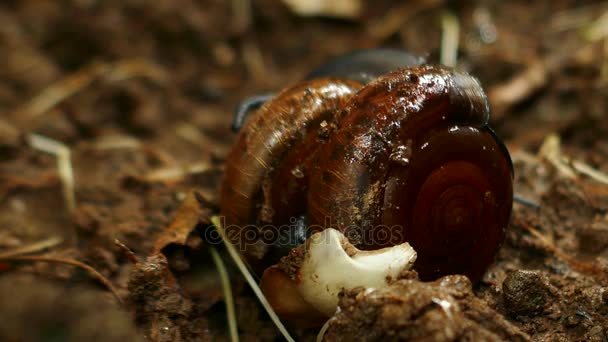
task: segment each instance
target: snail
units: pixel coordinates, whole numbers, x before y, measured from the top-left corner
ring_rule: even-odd
[[[275,292],[268,279],[296,288],[303,302],[312,303],[315,312],[328,316],[332,307],[326,303],[313,303],[318,293],[297,284],[303,275],[285,275],[274,265],[283,256],[304,242],[323,236],[344,252],[314,252],[353,258],[343,265],[358,265],[355,259],[389,262],[398,246],[406,257],[399,262],[399,270],[413,266],[422,280],[433,280],[448,274],[465,274],[474,282],[483,275],[503,241],[513,202],[513,168],[508,151],[489,125],[489,105],[477,78],[448,67],[425,64],[424,60],[401,51],[384,49],[360,51],[340,58],[316,70],[305,79],[273,96],[267,94],[242,105],[237,112],[234,128],[242,126],[234,146],[227,158],[220,196],[220,211],[226,225],[254,268],[265,272],[262,281],[269,292]],[[304,257],[302,269],[314,269],[323,259],[312,262]],[[246,115],[255,109],[253,116],[243,125]],[[391,266],[386,269],[393,277],[396,268]],[[370,284],[378,284],[375,274]],[[359,272],[361,268],[353,267],[351,272]]]

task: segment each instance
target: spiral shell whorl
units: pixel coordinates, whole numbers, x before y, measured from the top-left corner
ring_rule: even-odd
[[[512,176],[509,157],[486,126],[489,114],[487,100],[477,80],[469,75],[441,67],[422,66],[396,71],[381,77],[364,88],[350,100],[339,129],[319,153],[318,167],[312,172],[309,196],[309,220],[314,230],[330,226],[343,232],[360,249],[375,249],[409,241],[419,255],[418,270],[422,278],[432,278],[451,273],[464,273],[473,278],[479,277],[488,265],[503,238],[510,211],[512,198]],[[485,260],[470,267],[463,259],[478,258]],[[467,251],[474,248],[482,255],[474,256]]]

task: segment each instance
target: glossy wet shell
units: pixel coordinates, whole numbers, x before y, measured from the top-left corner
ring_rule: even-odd
[[[338,129],[320,151],[311,176],[308,201],[310,229],[317,230],[331,227],[341,230],[360,249],[375,249],[408,241],[419,254],[415,267],[422,279],[433,279],[446,274],[463,273],[473,280],[479,279],[493,258],[503,240],[512,205],[512,170],[510,158],[506,150],[487,126],[489,114],[486,98],[477,80],[471,76],[441,67],[423,66],[390,73],[369,84],[350,100]]]
[[[308,172],[306,163],[320,145],[316,139],[322,121],[332,122],[344,107],[346,102],[361,86],[358,82],[329,79],[317,79],[299,83],[283,91],[270,101],[264,104],[245,125],[227,158],[225,171],[220,194],[220,210],[228,233],[246,249],[248,253],[261,258],[265,251],[265,244],[255,243],[260,237],[257,227],[265,223],[273,223],[276,212],[284,212],[269,198],[274,186],[280,188],[284,197],[278,200],[299,208],[289,210],[303,214],[305,209],[305,198],[290,201],[291,197],[301,195],[300,184],[307,181]],[[293,169],[297,166],[304,177],[293,177]],[[253,228],[247,236],[243,231]],[[284,182],[273,183],[276,178]],[[289,164],[289,168],[284,167]]]

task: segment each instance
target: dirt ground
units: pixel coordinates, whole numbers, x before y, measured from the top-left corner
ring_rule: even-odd
[[[235,106],[246,96],[280,89],[298,80],[327,59],[360,48],[401,47],[437,63],[442,54],[441,39],[458,27],[458,66],[481,79],[492,107],[492,123],[510,150],[515,170],[515,193],[531,203],[515,203],[505,243],[484,278],[472,287],[465,278],[449,278],[429,285],[405,278],[384,294],[373,296],[356,289],[342,295],[341,310],[324,334],[327,340],[373,339],[468,340],[608,341],[608,74],[608,3],[596,1],[467,1],[460,3],[437,0],[364,2],[359,15],[336,19],[329,14],[309,17],[298,14],[279,1],[95,0],[13,0],[0,3],[0,318],[0,341],[128,341],[200,341],[229,339],[224,292],[212,253],[218,252],[230,275],[240,338],[246,341],[283,339],[222,247],[206,242],[210,215],[217,214],[217,193],[225,156],[235,136],[229,129]],[[296,340],[314,340],[319,330],[288,325]],[[460,309],[450,321],[432,303],[437,298]]]

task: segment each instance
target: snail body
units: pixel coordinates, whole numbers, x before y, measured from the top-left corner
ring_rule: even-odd
[[[405,51],[396,49],[381,48],[379,49],[359,50],[339,57],[317,68],[307,75],[306,80],[329,77],[352,80],[364,84],[368,83],[383,75],[400,68],[417,66],[425,63],[424,58],[413,55]]]
[[[418,254],[414,267],[422,279],[429,280],[448,274],[465,274],[475,281],[482,276],[502,242],[510,214],[513,197],[511,160],[506,149],[488,125],[489,111],[487,100],[479,83],[474,77],[445,67],[421,65],[423,61],[408,54],[411,58],[388,58],[383,66],[380,52],[368,52],[346,57],[312,73],[310,77],[265,102],[243,128],[226,162],[226,169],[220,197],[220,210],[227,226],[241,227],[236,241],[240,243],[250,261],[263,269],[277,262],[281,254],[272,252],[289,250],[303,240],[283,242],[264,238],[266,232],[280,235],[297,227],[309,234],[332,228],[341,231],[358,250],[375,250],[408,242]],[[243,231],[256,225],[257,238],[249,239]],[[297,217],[304,217],[307,225],[293,224]]]

